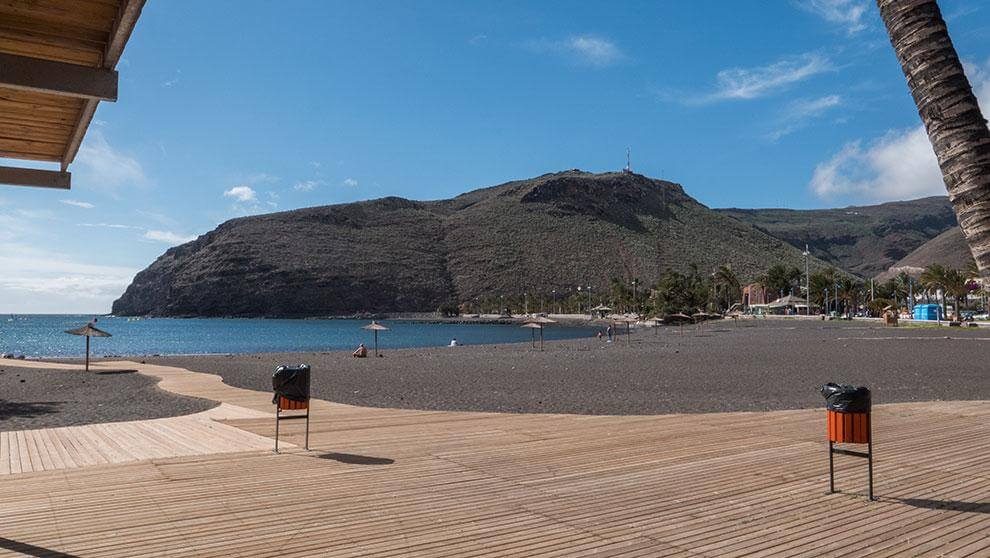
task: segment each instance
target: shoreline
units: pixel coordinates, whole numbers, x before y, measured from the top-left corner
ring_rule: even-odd
[[[363,407],[456,411],[598,415],[637,415],[784,410],[825,407],[818,390],[826,381],[870,386],[876,404],[933,400],[990,400],[990,388],[983,371],[986,330],[956,329],[954,337],[937,328],[885,328],[862,322],[780,321],[768,320],[637,332],[608,345],[593,337],[551,341],[542,352],[526,343],[392,349],[383,350],[384,358],[351,359],[348,351],[276,353],[238,355],[149,357],[147,362],[219,375],[228,385],[269,392],[271,374],[276,365],[306,363],[313,367],[313,397]],[[931,359],[932,354],[954,355],[951,359]]]

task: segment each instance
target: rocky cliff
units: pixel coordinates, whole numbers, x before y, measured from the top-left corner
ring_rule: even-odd
[[[709,209],[686,194],[680,185],[633,174],[592,174],[574,170],[476,190],[448,200],[423,202],[394,198],[312,208],[234,219],[191,242],[168,250],[134,280],[112,307],[116,315],[197,316],[269,316],[296,317],[338,315],[360,312],[432,311],[443,302],[461,302],[496,294],[565,292],[583,284],[603,290],[613,276],[652,282],[665,269],[685,270],[693,263],[706,272],[729,263],[742,279],[752,279],[774,262],[803,266],[801,251],[751,225]]]

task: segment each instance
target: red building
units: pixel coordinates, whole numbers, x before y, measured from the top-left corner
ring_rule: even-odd
[[[761,283],[753,283],[743,287],[742,292],[742,304],[745,308],[751,305],[762,305],[768,303],[767,292]]]

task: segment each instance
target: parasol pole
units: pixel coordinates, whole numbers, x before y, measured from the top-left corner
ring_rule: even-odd
[[[378,331],[374,330],[375,351],[375,353],[376,359],[379,355],[378,344]]]
[[[90,342],[90,336],[87,335],[85,336],[86,340],[86,349],[85,366],[85,370],[88,371],[89,369]]]

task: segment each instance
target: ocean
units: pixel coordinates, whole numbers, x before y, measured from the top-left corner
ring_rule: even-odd
[[[91,354],[95,356],[118,355],[163,355],[352,350],[363,341],[371,351],[373,344],[373,332],[361,329],[368,320],[309,320],[196,318],[190,319],[99,317],[96,327],[113,334],[110,338],[92,338]],[[1,315],[0,320],[0,352],[31,357],[77,357],[85,354],[85,341],[82,337],[66,334],[64,330],[83,326],[94,316],[88,315]],[[531,340],[532,331],[515,325],[434,323],[386,320],[379,322],[391,329],[379,333],[379,349],[446,346],[454,337],[463,345],[523,342]],[[544,329],[545,340],[591,337],[595,331],[590,328],[551,324]]]

